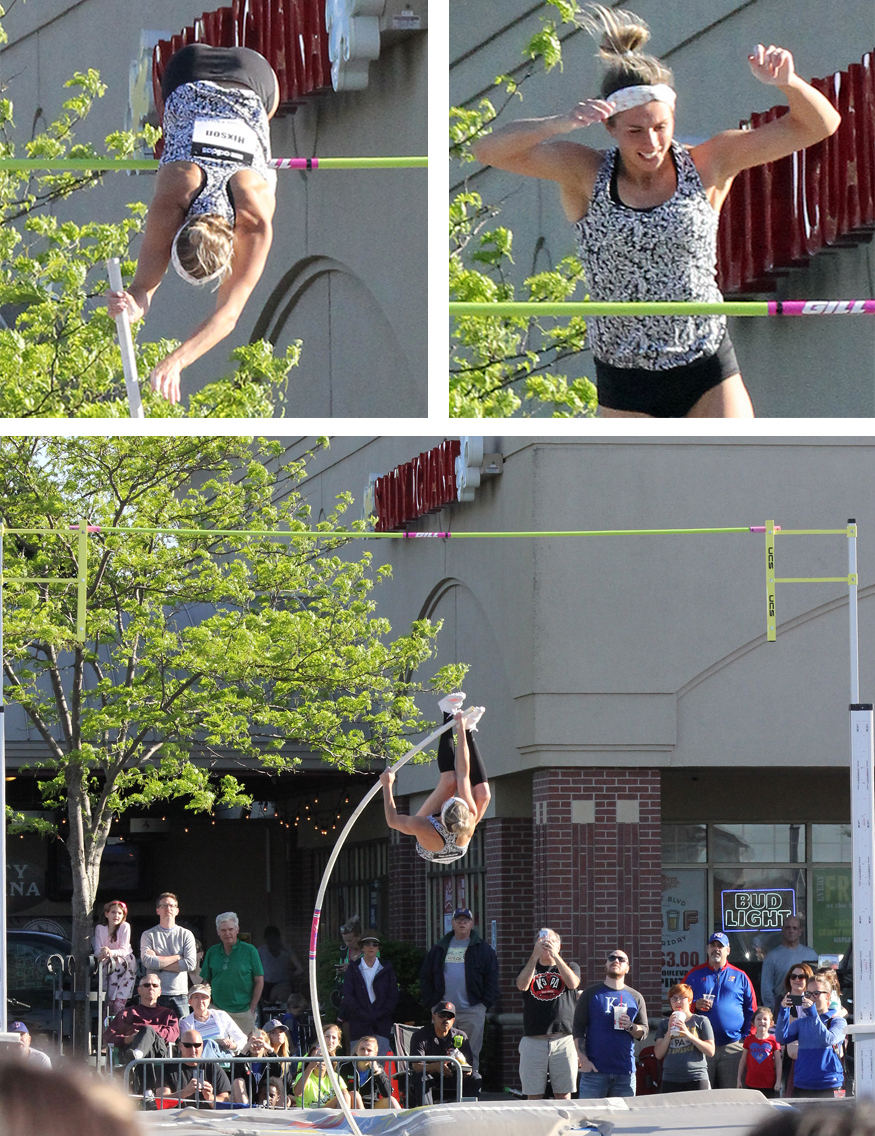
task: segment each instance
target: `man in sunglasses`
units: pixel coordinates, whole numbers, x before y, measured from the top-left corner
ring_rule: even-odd
[[[767,953],[763,965],[760,983],[760,990],[763,1004],[772,1009],[777,1016],[784,994],[784,979],[789,969],[805,962],[816,964],[818,960],[817,953],[801,942],[802,923],[799,915],[787,915],[783,921],[781,942]]]
[[[104,1033],[104,1041],[119,1048],[116,1064],[124,1065],[132,1061],[146,1057],[163,1058],[169,1056],[168,1045],[176,1041],[179,1036],[178,1020],[172,1010],[158,1004],[158,1000],[161,995],[161,980],[157,974],[147,972],[140,980],[138,985],[139,1005],[129,1007],[116,1015]],[[146,1087],[153,1088],[161,1082],[160,1067],[153,1067],[147,1072]]]
[[[580,1067],[579,1095],[582,1100],[608,1097],[629,1097],[635,1095],[635,1056],[634,1041],[645,1038],[649,1028],[645,1002],[641,994],[624,983],[631,967],[625,950],[616,949],[607,955],[604,980],[585,988],[578,1000],[574,1015],[573,1033],[577,1048]]]
[[[464,1096],[479,1096],[481,1085],[481,1075],[473,1070],[473,1055],[467,1035],[462,1031],[454,1028],[456,1009],[452,1002],[443,999],[433,1007],[431,1024],[420,1028],[411,1036],[409,1050],[410,1057],[420,1056],[433,1059],[420,1062],[411,1062],[410,1087],[408,1106],[456,1100],[459,1066],[451,1057],[458,1056],[463,1063],[462,1092]]]
[[[192,1107],[204,1109],[214,1109],[217,1102],[227,1101],[230,1097],[231,1085],[228,1077],[220,1065],[214,1063],[198,1065],[196,1059],[203,1055],[203,1040],[197,1030],[189,1029],[184,1032],[179,1043],[183,1060],[181,1066],[167,1066],[165,1072],[165,1090],[163,1095],[175,1097],[182,1107]]]

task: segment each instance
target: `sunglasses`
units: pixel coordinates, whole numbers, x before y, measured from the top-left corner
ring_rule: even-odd
[[[186,1048],[198,1049],[203,1047],[203,1042],[193,1043],[181,1041],[180,1044],[181,1047]]]
[[[454,1020],[455,1015],[451,1013],[441,1013],[437,1016],[445,1020]]]
[[[623,963],[629,960],[625,956],[614,953],[608,955],[607,958],[608,961],[615,961]]]
[[[791,974],[790,977],[791,980],[806,980],[808,976],[804,973],[799,973],[797,974]]]

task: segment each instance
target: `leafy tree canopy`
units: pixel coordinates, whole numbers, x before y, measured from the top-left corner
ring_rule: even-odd
[[[454,319],[450,356],[450,416],[455,417],[592,417],[598,406],[594,384],[584,376],[568,378],[565,367],[577,365],[586,337],[585,319],[557,320],[550,318],[468,316]],[[513,262],[513,234],[507,227],[493,225],[501,206],[487,203],[466,183],[450,205],[450,296],[452,300],[486,302],[519,300],[532,301],[562,301],[571,299],[583,273],[577,256],[566,256],[551,270],[525,279],[523,295],[517,295],[511,277]],[[558,11],[558,19],[541,18],[541,28],[523,50],[526,63],[518,77],[499,75],[494,82],[505,94],[499,108],[485,98],[475,108],[452,107],[450,111],[450,154],[463,168],[475,162],[469,144],[498,121],[510,105],[523,98],[522,88],[533,76],[562,65],[560,25],[573,22],[576,6],[566,0],[547,0]]]
[[[294,770],[302,752],[315,752],[340,769],[356,770],[375,758],[401,756],[425,725],[414,702],[420,669],[433,657],[439,625],[417,620],[406,635],[393,637],[388,622],[376,614],[374,589],[392,575],[389,566],[373,569],[371,554],[344,536],[364,523],[342,524],[352,499],[342,493],[325,519],[313,526],[301,488],[308,459],[285,462],[280,443],[237,438],[26,438],[0,441],[0,490],[5,528],[45,528],[48,533],[6,533],[4,542],[6,698],[20,705],[46,748],[39,775],[45,808],[66,810],[65,840],[74,866],[74,920],[86,918],[93,902],[101,856],[112,819],[127,810],[178,797],[199,810],[247,801],[237,778],[210,775],[215,760],[232,755],[253,771]],[[86,642],[76,642],[78,517],[102,529],[88,536]],[[459,684],[465,668],[449,665],[435,672],[427,685],[446,691]],[[284,531],[289,537],[185,533],[191,529]],[[23,583],[23,577],[70,578],[71,584]],[[293,538],[313,529],[327,535],[320,540]]]

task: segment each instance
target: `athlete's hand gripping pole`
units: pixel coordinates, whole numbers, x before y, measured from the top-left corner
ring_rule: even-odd
[[[319,887],[312,921],[309,958],[309,973],[311,1004],[315,1008],[314,1025],[322,1052],[326,1052],[325,1040],[318,1011],[319,1001],[316,977],[316,953],[318,930],[322,906],[331,872],[347,837],[359,817],[375,795],[383,789],[378,780],[365,795],[353,812],[343,829],[331,853]],[[326,1062],[328,1075],[337,1099],[346,1118],[356,1136],[363,1136],[345,1099],[333,1063]],[[391,769],[395,772],[415,755],[427,747],[442,734],[455,727],[455,719],[450,719],[407,752]]]
[[[123,311],[115,317],[117,331],[121,352],[130,417],[141,419],[145,417],[140,395],[138,376],[129,319],[127,313]],[[111,291],[120,292],[124,290],[120,268],[119,258],[112,258],[106,261]]]

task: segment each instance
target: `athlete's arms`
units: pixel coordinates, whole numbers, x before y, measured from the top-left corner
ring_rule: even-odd
[[[790,113],[752,130],[732,130],[724,132],[693,148],[691,154],[712,204],[718,209],[728,193],[734,178],[741,171],[780,159],[829,137],[838,129],[842,118],[826,98],[796,74],[792,53],[772,44],[767,48],[760,44],[748,60],[754,76],[764,84],[778,87],[788,101]]]
[[[569,113],[541,119],[521,120],[498,129],[478,139],[471,147],[475,157],[483,163],[527,176],[555,181],[559,184],[563,208],[570,221],[577,221],[587,210],[602,157],[599,151],[576,143],[555,140],[556,136],[606,120],[613,112],[612,105],[604,100],[595,99],[579,103]]]

